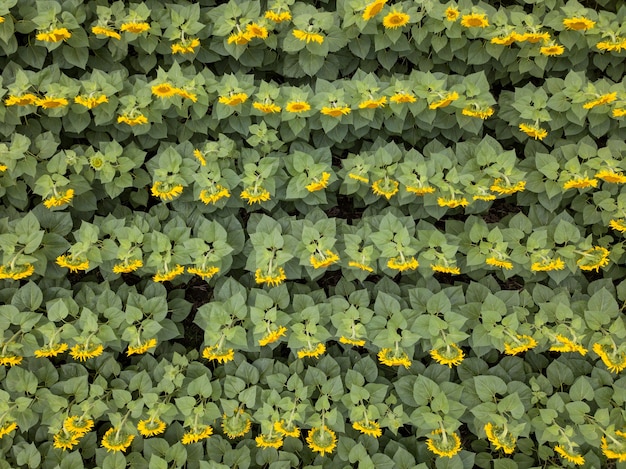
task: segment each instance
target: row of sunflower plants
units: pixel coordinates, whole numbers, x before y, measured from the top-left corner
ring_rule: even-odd
[[[215,131],[220,124],[226,132],[248,136],[253,120],[278,130],[282,139],[288,141],[305,136],[305,129],[322,129],[327,136],[336,142],[343,140],[349,132],[358,138],[371,127],[399,134],[415,126],[431,132],[436,129],[450,139],[478,133],[491,117],[509,120],[517,129],[508,131],[519,139],[524,134],[536,140],[555,140],[554,136],[581,134],[587,129],[596,139],[623,127],[622,118],[625,114],[626,93],[622,84],[603,79],[591,82],[582,73],[570,72],[565,79],[550,78],[540,87],[530,84],[504,92],[495,100],[484,72],[464,76],[414,71],[410,75],[381,76],[358,69],[349,80],[317,81],[314,89],[309,87],[279,86],[274,82],[256,81],[253,75],[226,75],[218,78],[206,69],[201,73],[175,65],[167,71],[160,69],[152,83],[137,75],[128,80],[120,70],[106,75],[97,71],[82,76],[80,80],[70,78],[55,67],[47,68],[44,73],[29,72],[15,66],[4,71],[6,91],[1,114],[4,118],[3,133],[12,134],[23,118],[42,109],[46,115],[46,129],[53,131],[64,130],[75,133],[116,123],[120,138],[131,132],[135,135],[146,135],[158,140],[168,136],[165,125],[170,119],[189,118],[185,134],[203,129]],[[205,117],[210,106],[210,118]]]
[[[123,194],[136,206],[145,206],[155,198],[163,202],[211,212],[221,209],[233,214],[236,207],[247,206],[249,211],[258,206],[272,208],[279,202],[289,204],[303,214],[312,206],[332,207],[336,200],[335,190],[353,198],[355,205],[390,204],[417,216],[441,217],[450,209],[461,208],[472,214],[487,212],[495,200],[518,194],[522,205],[530,206],[537,202],[554,211],[565,201],[586,195],[593,203],[582,211],[584,226],[602,221],[619,231],[625,214],[620,202],[621,186],[626,182],[621,161],[625,148],[622,140],[610,139],[602,149],[588,136],[575,145],[562,141],[552,152],[540,143],[533,144],[534,154],[521,159],[515,150],[507,150],[490,136],[461,142],[451,149],[435,140],[423,147],[422,152],[379,140],[357,154],[350,153],[341,160],[342,168],[334,167],[331,147],[314,148],[308,144],[294,143],[287,150],[275,131],[262,124],[251,126],[251,135],[246,141],[252,148],[238,148],[235,141],[221,134],[217,140],[195,145],[189,142],[177,145],[163,144],[151,159],[133,143],[124,148],[115,141],[101,142],[98,147],[74,145],[71,150],[58,150],[58,144],[48,132],[33,140],[19,134],[13,135],[11,144],[0,144],[3,154],[0,181],[13,206],[23,210],[33,201],[26,193],[30,190],[40,196],[45,207],[54,211],[74,206],[81,211],[93,210],[98,201],[115,198]],[[232,196],[239,189],[239,197]]]
[[[314,281],[329,272],[340,269],[343,277],[352,280],[364,280],[371,275],[385,275],[392,278],[399,274],[429,277],[435,274],[457,275],[464,274],[476,279],[487,270],[502,272],[505,277],[516,275],[531,279],[549,277],[557,281],[579,272],[611,270],[617,278],[624,276],[618,267],[623,255],[623,242],[620,235],[612,237],[606,232],[585,235],[566,212],[555,214],[537,210],[530,218],[521,213],[491,225],[473,214],[464,221],[446,220],[444,231],[423,220],[418,222],[396,209],[389,210],[386,215],[369,215],[351,224],[340,218],[329,217],[319,208],[310,209],[304,218],[284,216],[277,220],[264,215],[252,214],[244,228],[234,216],[221,214],[221,222],[207,220],[201,210],[189,210],[185,219],[180,212],[170,212],[163,206],[152,209],[148,216],[124,210],[126,217],[111,215],[94,218],[93,223],[83,221],[70,233],[73,227],[68,213],[50,212],[40,206],[38,210],[23,216],[19,212],[1,221],[0,246],[3,250],[0,278],[8,280],[22,280],[34,275],[61,279],[67,271],[75,273],[97,269],[104,279],[113,279],[125,274],[151,275],[153,282],[189,280],[188,273],[206,281],[242,267],[254,277],[257,284],[279,285],[286,280],[303,278]],[[623,221],[613,220],[610,227],[619,232]]]
[[[261,67],[281,55],[280,71],[287,76],[296,77],[319,74],[332,79],[339,75],[342,52],[347,50],[357,58],[392,70],[405,58],[415,64],[435,51],[426,63],[432,67],[451,64],[461,73],[466,73],[468,66],[479,66],[489,62],[498,63],[502,75],[509,75],[514,82],[521,74],[528,73],[539,76],[560,66],[548,62],[552,56],[576,67],[587,65],[589,53],[608,55],[593,61],[594,65],[616,77],[623,72],[623,66],[612,66],[610,57],[626,48],[622,29],[623,13],[622,9],[596,11],[571,0],[564,6],[538,4],[529,12],[520,6],[496,8],[486,2],[428,2],[417,5],[410,1],[390,3],[385,0],[347,2],[335,11],[301,2],[277,0],[267,4],[264,12],[260,1],[231,2],[215,7],[205,7],[185,2],[167,8],[157,2],[134,3],[128,6],[119,1],[111,5],[84,5],[79,2],[10,2],[1,10],[0,43],[6,55],[15,53],[19,43],[16,36],[29,37],[37,45],[21,60],[31,65],[41,65],[47,52],[66,68],[85,67],[90,59],[89,50],[102,50],[113,60],[121,60],[128,52],[129,46],[141,53],[134,65],[145,72],[155,65],[150,55],[155,52],[171,59],[214,61],[231,55],[245,67]]]
[[[307,462],[319,457],[341,462],[373,459],[409,467],[419,462],[449,458],[453,467],[488,467],[502,456],[523,465],[533,460],[599,464],[606,458],[619,460],[625,452],[622,430],[617,430],[624,398],[619,379],[612,376],[626,368],[626,350],[614,342],[626,335],[611,282],[600,281],[571,296],[567,288],[551,289],[539,284],[527,292],[495,290],[474,281],[467,287],[403,286],[382,280],[375,287],[376,297],[344,281],[342,293],[327,297],[321,289],[290,294],[285,285],[266,290],[250,289],[231,278],[216,284],[212,300],[198,309],[193,320],[204,330],[204,350],[187,350],[180,342],[186,332],[179,325],[190,313],[191,304],[156,283],[139,289],[118,283],[115,293],[107,283],[86,282],[74,292],[65,289],[60,297],[29,282],[10,295],[12,303],[2,306],[2,329],[12,334],[2,345],[4,407],[1,438],[13,437],[9,455],[33,468],[42,460],[65,465],[94,457],[104,467],[126,464],[122,451],[139,464],[153,464],[154,455],[176,465],[198,463],[206,454],[218,462],[248,466],[252,456],[260,465],[286,459],[292,468],[294,451]],[[32,428],[40,428],[30,444],[25,437]],[[348,443],[354,437],[362,448],[354,451]],[[264,353],[286,347],[279,357]],[[159,351],[159,362],[150,355]]]

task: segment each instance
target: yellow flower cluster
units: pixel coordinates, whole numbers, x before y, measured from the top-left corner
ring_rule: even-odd
[[[134,434],[125,432],[124,429],[112,427],[103,435],[101,442],[101,446],[107,449],[107,452],[122,452],[126,451],[134,439]]]
[[[430,433],[429,437],[426,442],[426,446],[431,452],[440,457],[446,457],[451,458],[457,454],[461,449],[461,443],[460,438],[455,432],[449,433],[441,429],[437,429]]]
[[[557,344],[551,346],[549,350],[552,351],[564,353],[571,352],[577,352],[584,356],[587,354],[588,350],[581,345],[565,336],[561,334],[557,334],[555,337]]]
[[[337,438],[335,432],[330,429],[325,425],[318,427],[314,427],[310,430],[306,439],[309,448],[313,451],[319,453],[323,456],[327,453],[331,453],[335,448],[337,444]]]
[[[203,425],[205,426],[194,427],[192,431],[189,431],[183,434],[181,441],[183,445],[188,445],[210,437],[213,433],[213,428],[208,425]]]
[[[137,424],[137,429],[142,436],[146,437],[150,437],[155,436],[161,434],[165,431],[166,427],[166,423],[159,418],[153,418],[149,419],[140,420]]]
[[[317,358],[323,354],[324,354],[326,350],[326,346],[321,342],[313,346],[312,344],[308,344],[308,346],[302,349],[297,352],[297,356],[301,359],[307,357]]]
[[[463,360],[465,356],[463,351],[458,345],[453,343],[440,348],[431,350],[430,353],[431,357],[439,364],[446,365],[452,368],[452,366],[458,366]]]
[[[516,355],[535,348],[538,344],[536,340],[530,336],[526,335],[517,335],[509,337],[510,340],[505,341],[504,346],[504,353],[508,355]]]
[[[234,349],[222,349],[222,347],[218,345],[214,346],[210,346],[203,349],[202,356],[209,360],[216,361],[222,364],[234,360]]]
[[[84,415],[80,416],[67,417],[64,421],[61,430],[54,435],[53,440],[53,446],[64,451],[73,449],[87,433],[91,431],[94,425],[94,421]]]
[[[505,454],[512,454],[515,450],[517,438],[504,428],[493,424],[490,422],[484,426],[484,430],[488,439],[494,446],[496,450],[503,450]]]
[[[174,87],[171,83],[163,82],[152,86],[151,89],[152,94],[158,97],[163,98],[168,98],[172,97],[177,96],[184,98],[189,99],[193,102],[197,102],[197,96],[189,91],[178,87]]]
[[[395,351],[389,348],[384,348],[379,351],[378,356],[379,361],[383,364],[390,366],[403,366],[408,369],[411,366],[412,362],[406,352],[397,350]]]
[[[72,34],[67,28],[63,27],[64,28],[56,28],[43,32],[37,32],[36,38],[38,41],[55,43],[67,40],[71,38]]]
[[[0,279],[6,279],[19,280],[30,277],[34,272],[34,266],[28,262],[27,264],[17,265],[0,265]]]
[[[599,343],[595,343],[592,348],[592,349],[601,359],[607,368],[612,372],[617,374],[626,368],[626,353],[622,351],[615,349],[613,345],[608,345]]]
[[[263,275],[263,271],[260,269],[255,270],[255,280],[257,284],[262,284],[264,283],[270,286],[277,286],[281,284],[286,278],[285,270],[281,267],[274,272]],[[274,273],[274,275],[271,274]]]
[[[324,253],[318,251],[314,254],[310,256],[310,262],[312,266],[316,269],[329,267],[331,265],[339,261],[340,259],[338,255],[327,249]]]

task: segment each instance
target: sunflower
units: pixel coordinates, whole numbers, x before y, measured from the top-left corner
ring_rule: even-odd
[[[14,422],[4,422],[0,428],[0,440],[3,436],[7,435],[12,432],[12,431],[17,429],[17,424]]]
[[[44,32],[37,32],[36,39],[43,42],[50,42],[54,43],[66,40],[72,38],[72,33],[66,28],[57,28]]]
[[[513,265],[510,261],[494,256],[490,256],[492,257],[488,257],[485,261],[486,264],[489,265],[496,267],[505,268],[503,269],[509,270],[513,269]]]
[[[463,350],[453,343],[440,348],[431,350],[430,354],[433,359],[440,364],[447,365],[451,368],[454,366],[458,366],[463,360],[465,356]]]
[[[80,441],[81,436],[80,435],[66,430],[63,428],[53,436],[53,447],[63,450],[72,450]]]
[[[79,257],[75,259],[73,256],[61,255],[56,258],[56,264],[62,267],[70,269],[70,272],[76,272],[89,269],[89,260],[85,259]]]
[[[453,266],[435,264],[431,264],[430,266],[433,272],[441,273],[445,273],[455,275],[459,275],[461,272],[459,267]]]
[[[250,38],[254,38],[265,39],[268,37],[268,32],[267,28],[256,23],[253,22],[246,25],[246,32]]]
[[[538,345],[536,340],[530,336],[526,335],[515,335],[514,337],[510,337],[512,341],[505,341],[504,346],[504,353],[508,355],[516,355],[532,349]]]
[[[218,184],[214,184],[208,189],[204,189],[200,192],[199,197],[200,200],[207,205],[210,203],[215,204],[223,198],[230,198],[231,194],[227,188],[223,186]]]
[[[277,341],[286,334],[288,328],[281,326],[275,330],[271,330],[260,339],[259,338],[258,342],[260,346],[265,346],[269,344],[273,343]]]
[[[188,38],[183,41],[172,44],[171,47],[172,54],[184,54],[193,53],[198,46],[200,46],[200,40],[197,38]]]
[[[566,190],[573,188],[581,189],[593,187],[597,187],[598,180],[594,178],[580,177],[576,177],[564,183],[563,188]]]
[[[407,13],[399,12],[394,10],[387,14],[383,19],[383,26],[388,29],[396,29],[405,26],[410,21],[410,17]]]
[[[407,259],[401,256],[389,259],[387,263],[387,267],[394,270],[398,270],[399,272],[403,272],[407,270],[414,270],[418,268],[419,264],[417,260],[413,257]]]
[[[8,366],[10,367],[18,365],[23,361],[23,357],[18,355],[9,354],[7,355],[0,355],[0,365],[4,366]]]
[[[279,113],[281,110],[280,106],[279,106],[274,103],[270,102],[268,103],[254,102],[252,106],[255,109],[266,114]]]
[[[461,442],[459,436],[455,433],[450,433],[446,432],[442,429],[437,429],[431,433],[429,438],[427,439],[426,444],[428,449],[439,457],[446,457],[451,458],[461,450]]]
[[[459,9],[453,6],[450,6],[452,7],[448,7],[445,11],[445,14],[446,20],[451,21],[455,21],[459,18],[460,14]]]
[[[242,91],[238,93],[231,93],[227,96],[221,96],[218,98],[218,102],[225,105],[232,106],[236,106],[244,103],[248,99],[248,95]]]
[[[119,429],[112,427],[105,433],[101,441],[101,446],[107,449],[107,452],[122,452],[126,451],[134,439],[134,435],[125,432]]]
[[[611,183],[623,184],[626,183],[626,176],[621,172],[616,172],[611,169],[605,169],[596,173],[594,177],[601,179],[606,182]]]
[[[484,430],[488,439],[494,446],[496,450],[502,449],[505,454],[511,454],[514,452],[517,438],[510,433],[505,426],[497,426],[489,422],[484,426]]]
[[[319,453],[323,456],[327,453],[332,453],[337,444],[337,440],[335,432],[330,429],[325,425],[320,426],[322,427],[315,427],[310,430],[306,439],[308,445],[311,450]]]
[[[133,21],[129,22],[126,22],[121,25],[120,30],[123,32],[127,32],[135,34],[140,34],[144,32],[149,31],[151,27],[149,23],[145,22],[140,22]]]
[[[362,109],[375,109],[384,107],[388,99],[384,96],[378,99],[368,99],[360,102],[359,104],[359,108]]]
[[[84,416],[78,416],[68,417],[64,420],[63,425],[64,428],[73,433],[77,434],[82,437],[88,433],[92,430],[94,426],[94,422],[92,419],[88,418]]]
[[[390,97],[389,101],[396,104],[409,103],[414,103],[418,100],[417,99],[412,93],[405,92],[403,91],[399,91]]]
[[[158,197],[163,201],[171,201],[181,195],[183,191],[183,186],[180,184],[173,184],[161,181],[155,181],[151,188],[151,192],[153,196]]]
[[[364,9],[362,15],[362,19],[366,21],[370,20],[372,18],[380,13],[388,0],[375,0],[368,4]]]
[[[142,436],[146,437],[150,437],[155,436],[161,434],[165,431],[166,427],[165,422],[158,418],[150,418],[152,419],[140,420],[137,424],[137,429]]]
[[[126,114],[120,115],[117,118],[117,123],[124,123],[131,126],[147,124],[148,122],[147,117],[140,113],[136,114],[132,117]]]
[[[118,40],[122,39],[119,33],[112,29],[104,26],[93,26],[91,30],[93,34],[97,35],[101,35]]]
[[[560,455],[560,457],[576,465],[582,465],[586,462],[582,455],[576,454],[571,446],[567,449],[557,444],[554,448],[555,452]]]
[[[291,13],[288,11],[282,11],[277,12],[273,10],[269,10],[265,12],[264,17],[276,23],[280,23],[284,21],[289,21],[293,18],[292,17]]]
[[[240,408],[234,415],[230,416],[223,414],[222,425],[222,429],[229,439],[234,439],[243,436],[250,431],[252,423],[251,416]]]
[[[156,347],[157,343],[156,338],[152,338],[144,342],[140,342],[134,346],[129,346],[127,352],[127,356],[135,354],[139,355],[140,354],[144,354],[151,348]]]
[[[562,23],[567,29],[572,30],[581,31],[579,30],[587,31],[595,26],[596,22],[589,19],[585,17],[573,17],[571,18],[567,18],[563,19]]]
[[[540,53],[545,56],[558,56],[562,55],[565,51],[565,50],[564,46],[553,43],[549,44],[540,48]]]
[[[132,259],[134,260],[125,259],[124,262],[115,264],[112,269],[114,273],[119,274],[126,273],[130,273],[135,271],[143,266],[143,261],[140,259]]]
[[[353,422],[352,427],[363,434],[375,437],[376,439],[382,435],[382,431],[379,424],[375,421],[367,420]]]
[[[245,200],[247,200],[248,205],[252,205],[254,203],[260,203],[265,201],[269,201],[271,196],[270,192],[260,186],[256,186],[252,187],[248,187],[241,192],[240,197]]]
[[[15,105],[20,106],[24,106],[33,105],[37,99],[37,96],[31,93],[28,93],[20,95],[10,95],[4,102],[6,106],[13,106]]]
[[[293,36],[300,41],[308,43],[313,42],[320,44],[324,43],[324,36],[320,34],[305,31],[296,29],[292,31]]]
[[[330,173],[324,171],[320,177],[314,177],[312,182],[304,187],[310,192],[314,192],[319,191],[327,187],[330,176]]]
[[[534,262],[531,266],[531,271],[536,272],[542,272],[562,270],[565,268],[565,264],[559,256],[555,259],[545,259],[540,262]]]
[[[448,92],[440,99],[429,104],[429,109],[433,110],[446,107],[459,98],[459,94],[455,91],[453,92]]]
[[[275,271],[275,275],[270,275],[264,276],[261,269],[257,269],[255,272],[255,279],[256,283],[261,284],[266,283],[271,286],[277,286],[281,284],[286,278],[285,270],[281,267]]]
[[[325,344],[318,342],[313,349],[313,344],[308,343],[308,346],[298,351],[297,354],[298,358],[301,359],[307,357],[317,358],[323,354],[326,350]]]
[[[35,357],[39,358],[48,357],[55,357],[60,354],[64,352],[68,349],[68,343],[59,343],[54,345],[49,345],[40,349],[35,350],[34,353]]]
[[[581,345],[565,336],[561,334],[557,334],[555,337],[557,344],[551,346],[549,351],[552,351],[564,353],[573,352],[577,352],[584,356],[587,354],[588,350]]]
[[[190,274],[194,274],[199,276],[204,280],[208,280],[217,274],[220,270],[217,266],[211,266],[209,267],[197,267],[187,268],[187,272]]]
[[[403,366],[408,369],[412,363],[407,353],[403,351],[397,350],[395,352],[390,348],[382,348],[377,355],[380,362],[388,366]]]
[[[580,269],[586,271],[596,270],[597,273],[601,267],[605,267],[610,263],[608,258],[610,253],[606,248],[599,246],[595,246],[588,250],[583,252],[582,255],[583,257],[577,261],[577,264]]]
[[[35,104],[45,109],[54,109],[67,106],[69,102],[66,98],[45,96],[46,97],[36,99]]]
[[[205,426],[194,427],[193,430],[185,433],[182,438],[181,441],[183,445],[188,445],[210,437],[213,433],[213,428],[209,425],[203,425]]]
[[[154,282],[160,282],[171,281],[176,277],[184,273],[185,267],[181,265],[177,264],[174,268],[170,269],[166,269],[165,271],[157,270],[157,272],[152,278]]]
[[[326,268],[340,260],[339,256],[335,253],[329,250],[327,250],[323,253],[318,250],[315,254],[311,255],[309,260],[313,268],[317,269],[322,268]]]
[[[592,347],[592,349],[601,359],[609,371],[617,374],[626,368],[626,353],[617,349],[612,345],[608,345],[599,343],[595,343]]]
[[[86,361],[88,359],[97,357],[102,355],[104,349],[103,345],[99,344],[87,344],[77,344],[73,346],[70,350],[70,356],[76,360],[82,361]]]
[[[499,194],[500,195],[510,195],[515,193],[520,192],[525,190],[526,182],[524,181],[520,181],[514,184],[512,184],[509,180],[504,181],[500,178],[496,178],[490,188],[490,190]]]
[[[366,341],[358,338],[350,337],[340,336],[339,341],[341,343],[354,346],[363,347],[366,343]]]
[[[275,422],[273,426],[274,431],[278,432],[280,435],[285,436],[297,438],[300,436],[300,429],[296,426],[291,421],[286,423],[283,419]]]
[[[0,279],[8,279],[19,280],[30,277],[33,274],[35,269],[33,265],[29,263],[21,265],[0,265]]]
[[[272,448],[279,449],[283,444],[284,440],[282,436],[278,435],[258,435],[255,439],[256,444],[258,448]]]
[[[325,115],[337,118],[351,113],[351,108],[347,106],[338,106],[334,105],[332,106],[324,106],[320,112]]]
[[[485,13],[474,13],[470,14],[462,15],[461,21],[461,25],[467,28],[474,27],[485,28],[489,26],[489,22],[487,17]]]
[[[372,184],[372,190],[376,195],[383,196],[388,200],[399,192],[399,183],[396,181],[388,178],[384,178],[376,181]]]
[[[288,102],[285,108],[286,111],[292,113],[299,113],[308,111],[312,108],[308,102],[299,100],[300,101],[292,101]]]
[[[465,197],[460,198],[450,197],[452,198],[438,197],[437,202],[440,207],[444,207],[455,208],[460,206],[465,208],[469,203]]]
[[[221,364],[229,362],[234,360],[234,349],[222,349],[222,347],[218,345],[203,348],[202,357],[209,360],[216,361]]]
[[[108,99],[105,95],[93,96],[90,95],[88,96],[81,95],[74,98],[74,103],[79,104],[89,109],[92,109],[99,105],[99,104],[108,103]]]
[[[166,82],[155,85],[151,87],[152,94],[158,97],[163,98],[168,98],[177,95],[178,90],[179,89]]]
[[[537,140],[543,140],[548,134],[547,130],[542,128],[522,123],[523,124],[519,124],[519,130],[525,133],[529,136]]]
[[[71,202],[73,198],[75,193],[74,189],[69,189],[61,193],[56,193],[56,190],[54,195],[49,197],[43,202],[45,207],[48,208],[56,207],[60,207],[67,204]]]

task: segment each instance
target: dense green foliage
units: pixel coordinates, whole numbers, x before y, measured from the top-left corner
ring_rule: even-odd
[[[621,0],[586,2],[555,0],[487,2],[418,0],[255,1],[137,2],[8,0],[0,4],[0,252],[0,469],[9,468],[314,468],[520,469],[580,466],[599,469],[626,461],[626,329],[625,324],[626,142],[626,8]]]

